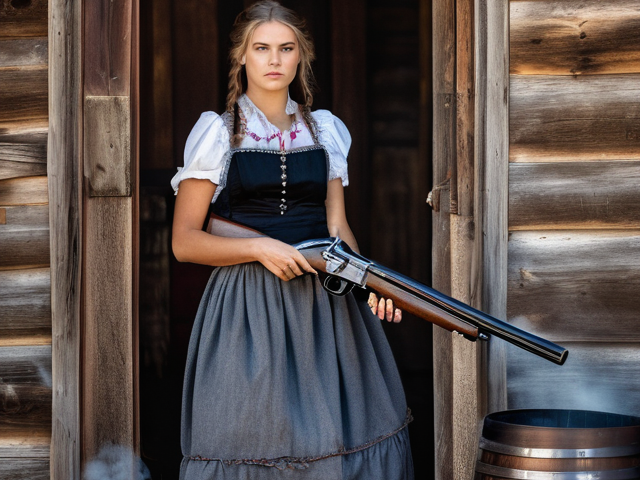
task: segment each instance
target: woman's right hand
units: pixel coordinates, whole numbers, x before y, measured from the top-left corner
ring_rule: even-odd
[[[256,256],[259,262],[263,264],[269,271],[284,281],[288,281],[307,272],[312,273],[317,275],[317,271],[313,269],[304,256],[295,248],[285,243],[275,239],[266,237],[257,239],[258,252]]]

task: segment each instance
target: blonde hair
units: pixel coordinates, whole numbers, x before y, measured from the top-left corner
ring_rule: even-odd
[[[300,61],[296,75],[290,86],[290,97],[298,103],[305,123],[315,138],[315,130],[313,120],[310,114],[315,83],[310,63],[315,59],[314,45],[306,26],[306,22],[293,11],[272,0],[260,0],[246,9],[237,16],[230,36],[231,44],[229,55],[230,62],[229,81],[226,109],[232,115],[235,134],[231,142],[236,146],[241,141],[243,133],[236,130],[238,119],[237,101],[246,89],[247,82],[244,67],[241,63],[241,59],[248,49],[250,40],[257,27],[267,22],[276,21],[285,25],[292,29],[298,42],[300,57]]]

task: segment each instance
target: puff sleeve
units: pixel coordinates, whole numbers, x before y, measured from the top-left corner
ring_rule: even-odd
[[[312,115],[318,126],[318,134],[320,143],[324,146],[328,153],[330,166],[329,179],[341,178],[343,186],[347,186],[349,182],[348,178],[347,157],[349,149],[351,145],[351,137],[347,128],[343,122],[337,117],[327,110],[316,110]]]
[[[171,181],[171,185],[177,195],[180,181],[190,178],[206,179],[219,186],[216,190],[214,201],[225,182],[226,158],[230,150],[230,140],[228,130],[222,117],[213,112],[203,112],[191,131],[186,142],[184,156],[184,167],[180,168]]]

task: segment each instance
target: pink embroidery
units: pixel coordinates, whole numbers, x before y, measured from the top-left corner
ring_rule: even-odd
[[[279,138],[280,149],[283,150],[285,149],[284,140],[282,136],[282,132],[278,131],[266,137],[262,137],[248,129],[246,119],[244,115],[240,115],[241,122],[244,132],[256,141],[260,141],[264,139],[268,142],[272,140],[277,137]],[[297,133],[300,133],[302,130],[297,119],[296,119],[290,128],[289,136],[292,141],[297,137]]]

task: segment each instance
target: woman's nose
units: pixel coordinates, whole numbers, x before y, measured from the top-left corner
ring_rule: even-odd
[[[270,55],[269,64],[270,65],[280,65],[281,61],[280,60],[280,56],[278,52],[274,52]]]

